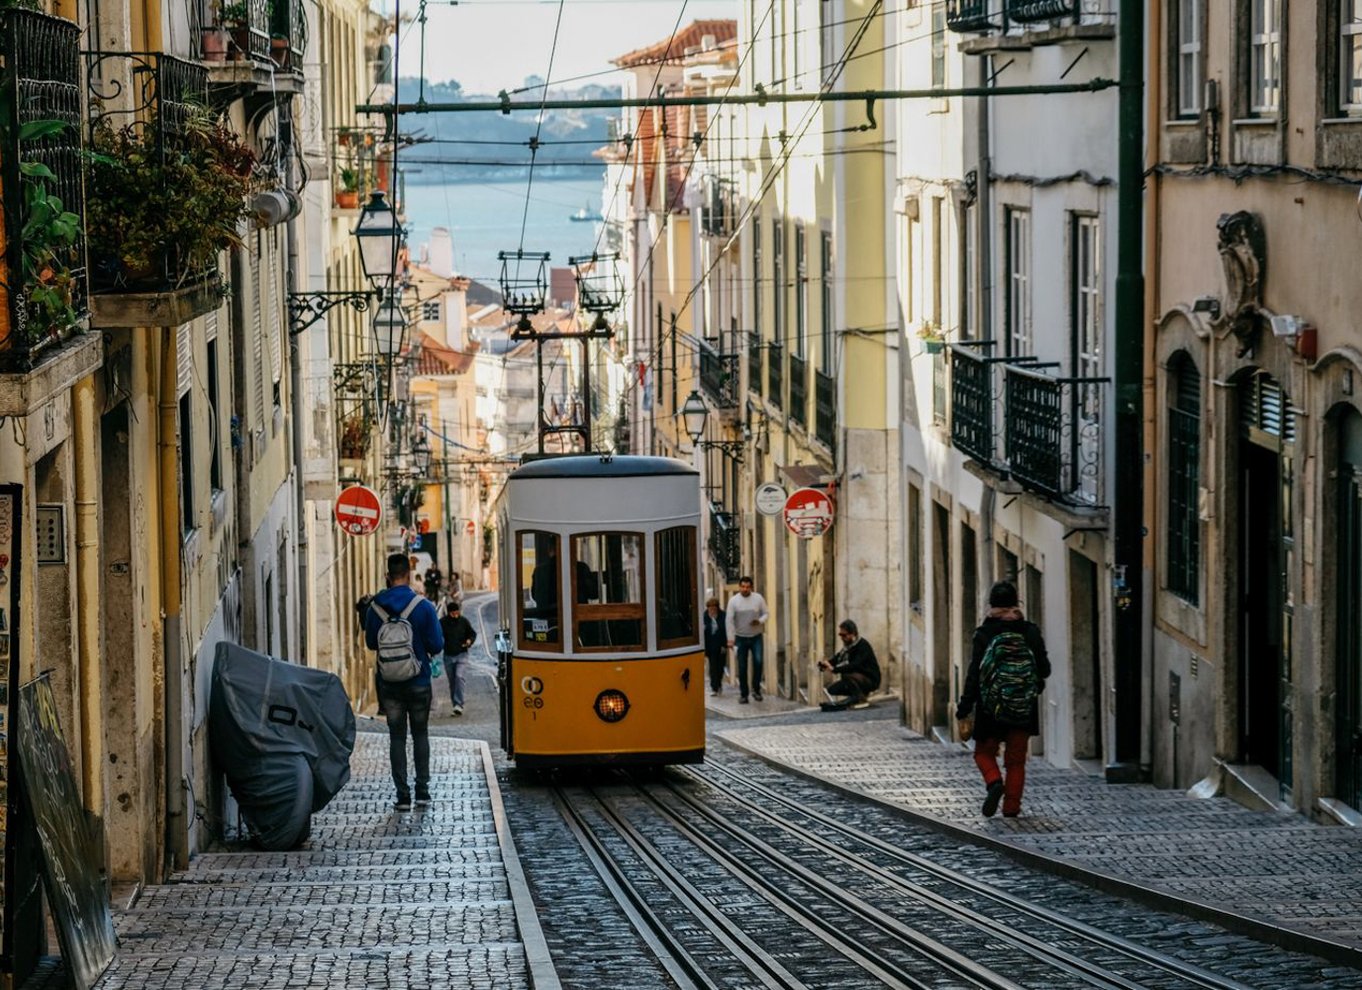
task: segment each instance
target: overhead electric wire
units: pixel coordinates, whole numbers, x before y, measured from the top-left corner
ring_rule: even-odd
[[[531,145],[530,169],[527,176],[526,198],[523,210],[515,277],[519,278],[521,261],[519,255],[524,253],[524,240],[527,224],[531,193],[533,188],[534,166],[537,155],[537,145],[541,132],[549,89],[545,86],[545,99],[541,103],[534,139],[536,145]],[[545,78],[546,82],[551,80],[561,26],[565,0],[558,0],[558,9]]]

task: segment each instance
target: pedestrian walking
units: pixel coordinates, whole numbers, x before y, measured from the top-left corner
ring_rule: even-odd
[[[387,588],[374,596],[365,620],[365,644],[377,652],[376,685],[379,705],[387,721],[390,740],[390,763],[396,791],[395,811],[410,811],[413,795],[408,785],[406,738],[410,727],[415,768],[415,796],[418,807],[430,804],[430,752],[428,729],[432,695],[430,657],[443,651],[444,642],[435,606],[411,587],[411,567],[406,555],[399,553],[387,557]]]
[[[465,669],[468,651],[478,636],[470,621],[463,616],[460,602],[452,599],[447,603],[446,614],[440,621],[444,642],[444,658],[450,693],[453,716],[463,716],[465,701]]]
[[[1001,800],[1004,817],[1015,817],[1020,813],[1030,736],[1039,734],[1038,699],[1052,670],[1039,627],[1024,618],[1015,585],[1004,580],[993,585],[989,595],[989,611],[973,637],[972,659],[956,712],[957,721],[974,717],[975,758],[987,789],[981,812],[987,817],[993,817]],[[1003,764],[1005,772],[1000,771],[997,759],[1000,745],[1005,747]]]
[[[721,695],[723,674],[726,666],[728,650],[726,616],[717,597],[708,597],[704,618],[704,647],[709,669],[709,677],[712,697]]]
[[[846,708],[861,709],[869,707],[868,695],[880,686],[881,672],[873,649],[867,641],[859,635],[858,627],[853,620],[847,619],[839,623],[838,632],[843,648],[830,659],[819,661],[819,669],[838,674],[838,679],[824,689],[827,696],[825,710]]]
[[[764,598],[753,590],[753,580],[749,575],[739,579],[739,591],[730,598],[725,609],[729,648],[734,649],[740,692],[740,703],[749,703],[748,657],[751,658],[751,694],[758,702],[762,701],[763,649],[763,632],[770,613]]]
[[[423,579],[423,588],[425,597],[433,602],[439,600],[443,584],[443,575],[437,566],[433,565],[427,569]]]

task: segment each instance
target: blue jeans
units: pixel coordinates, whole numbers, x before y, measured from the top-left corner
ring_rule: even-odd
[[[748,698],[749,687],[747,657],[751,655],[751,685],[754,692],[761,693],[763,666],[763,636],[738,636],[734,638],[735,646],[735,658],[741,698]]]
[[[430,767],[430,751],[428,727],[432,695],[430,684],[387,683],[378,678],[378,702],[387,722],[390,740],[390,760],[393,779],[398,797],[404,800],[410,799],[411,793],[408,786],[406,744],[408,721],[411,729],[417,796],[426,796],[429,791]]]
[[[467,652],[455,654],[444,654],[446,676],[448,680],[452,705],[456,707],[462,707],[464,703],[465,683],[465,670],[467,659]]]

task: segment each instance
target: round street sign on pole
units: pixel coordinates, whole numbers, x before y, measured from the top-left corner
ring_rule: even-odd
[[[360,485],[355,485],[342,490],[336,501],[334,513],[337,521],[342,530],[354,536],[368,535],[374,533],[378,528],[382,515],[381,503],[377,494],[370,488]]]
[[[783,516],[787,528],[796,535],[804,539],[810,539],[820,536],[830,528],[834,521],[835,509],[832,500],[825,491],[808,487],[798,489],[789,496],[784,505]]]
[[[755,495],[755,504],[757,509],[761,514],[769,516],[780,514],[784,508],[787,494],[783,487],[777,483],[770,482],[760,485],[757,489]]]

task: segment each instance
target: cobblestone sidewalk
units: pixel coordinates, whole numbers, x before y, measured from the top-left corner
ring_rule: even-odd
[[[311,837],[302,850],[287,853],[233,852],[203,854],[170,883],[147,890],[131,909],[115,915],[120,944],[118,958],[99,983],[100,990],[242,987],[339,988],[554,988],[558,985],[510,838],[485,743],[432,737],[432,807],[408,813],[393,812],[385,733],[360,732],[352,762],[352,781],[324,812],[314,817]]]
[[[718,729],[718,737],[768,761],[950,825],[974,837],[986,837],[1085,872],[1137,884],[1199,907],[1192,912],[1233,923],[1235,914],[1259,926],[1283,929],[1351,948],[1362,960],[1362,830],[1316,825],[1298,814],[1251,811],[1226,798],[1198,799],[1145,785],[1114,785],[1078,770],[1059,769],[1039,760],[1028,761],[1024,813],[1018,819],[983,818],[980,808],[984,791],[968,746],[936,744],[904,728],[878,707],[863,713],[810,714],[772,724]]]

